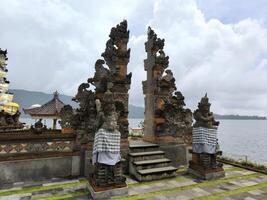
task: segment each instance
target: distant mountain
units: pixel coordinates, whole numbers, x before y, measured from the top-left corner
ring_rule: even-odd
[[[41,92],[23,90],[19,89],[10,89],[9,91],[14,94],[14,102],[16,102],[20,104],[21,108],[28,108],[32,105],[34,104],[38,104],[42,105],[47,102],[53,98],[53,94],[49,94]],[[224,115],[214,114],[215,118],[218,119],[229,119],[238,120],[236,119],[243,120],[247,119],[250,120],[266,120],[266,117],[252,116],[229,115]],[[139,106],[131,105],[130,103],[129,108],[129,118],[144,118],[144,108]],[[77,103],[76,103],[71,100],[73,97],[71,96],[60,94],[59,97],[65,104],[69,104],[73,107],[78,107]],[[25,117],[25,115],[22,111],[22,117]]]
[[[223,119],[238,120],[265,120],[267,119],[266,117],[258,116],[249,116],[233,115],[224,115],[214,114],[215,119]]]
[[[144,116],[144,108],[142,107],[137,106],[133,105],[130,104],[129,107],[129,118],[142,118],[143,120]]]
[[[53,98],[53,94],[49,94],[42,92],[31,91],[19,89],[11,89],[8,91],[14,94],[14,102],[15,102],[19,103],[21,111],[21,116],[23,117],[27,117],[22,110],[22,108],[28,108],[32,105],[34,104],[38,104],[42,105],[47,102]],[[135,106],[130,104],[129,107],[129,117],[132,118],[144,118],[144,108]],[[71,96],[60,94],[59,97],[61,101],[72,106],[72,107],[76,107],[79,105],[70,99],[74,98]]]

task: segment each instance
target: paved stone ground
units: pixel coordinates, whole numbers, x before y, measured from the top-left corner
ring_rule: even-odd
[[[185,168],[178,170],[178,176],[174,178],[166,179],[158,181],[145,182],[139,183],[127,176],[127,181],[129,188],[129,196],[117,198],[114,199],[132,200],[137,199],[160,200],[177,200],[198,199],[209,200],[213,199],[230,200],[267,200],[267,175],[262,174],[234,167],[229,165],[225,165],[226,174],[226,178],[210,181],[202,181],[194,177],[185,174]],[[73,180],[59,179],[54,179],[35,182],[23,182],[0,186],[0,200],[20,200],[39,199],[46,200],[51,199],[55,200],[60,199],[74,199],[79,200],[92,199],[86,188],[87,181],[81,177]]]
[[[260,199],[267,200],[267,175],[254,172],[239,168],[234,167],[229,165],[225,165],[224,168],[226,172],[226,178],[210,181],[202,181],[191,176],[185,175],[177,177],[173,179],[166,179],[166,180],[143,183],[129,183],[129,197],[117,198],[126,200],[128,199],[132,200],[137,199],[160,200],[178,200],[199,199],[208,200],[212,199],[235,200],[256,200]],[[133,181],[130,178],[129,181]]]

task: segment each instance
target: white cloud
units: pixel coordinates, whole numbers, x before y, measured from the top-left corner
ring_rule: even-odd
[[[201,97],[207,91],[211,100],[213,110],[218,113],[234,113],[267,115],[267,95],[266,91],[267,79],[267,30],[260,20],[247,18],[232,24],[225,24],[219,20],[211,18],[207,19],[194,0],[186,0],[142,1],[107,1],[103,2],[95,1],[44,1],[2,0],[0,7],[0,47],[9,49],[9,78],[13,88],[22,88],[50,92],[57,89],[63,93],[74,95],[79,84],[93,74],[95,60],[100,57],[105,48],[105,44],[111,27],[117,24],[124,18],[128,19],[131,36],[129,43],[131,49],[131,57],[128,71],[133,73],[132,83],[130,93],[130,102],[137,105],[143,105],[142,81],[146,77],[143,66],[143,61],[146,56],[144,49],[144,43],[146,39],[146,25],[151,25],[160,37],[165,38],[165,51],[170,57],[170,68],[174,71],[178,89],[184,93],[188,106],[194,109]]]

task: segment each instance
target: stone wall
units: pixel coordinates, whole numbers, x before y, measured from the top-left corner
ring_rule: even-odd
[[[9,161],[4,161],[0,162],[0,184],[11,183],[25,181],[39,180],[57,177],[65,177],[76,176],[80,175],[80,156],[66,156],[62,157],[55,157],[43,158],[29,159]]]
[[[55,131],[48,130],[36,135],[32,129],[20,131],[3,132],[0,135],[0,184],[10,183],[24,181],[39,180],[51,178],[64,177],[77,176],[81,175],[81,158],[80,151],[74,151],[75,141],[75,134],[62,134],[60,130],[53,130]]]
[[[161,150],[165,152],[165,155],[169,160],[170,158],[171,162],[172,166],[177,167],[181,166],[182,165],[188,165],[190,159],[191,159],[188,148],[189,148],[187,145],[183,144],[161,144],[160,147]]]

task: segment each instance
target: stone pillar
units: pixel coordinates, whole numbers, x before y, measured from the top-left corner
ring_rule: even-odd
[[[118,115],[118,124],[121,135],[121,150],[124,159],[127,159],[127,155],[129,151],[128,132],[128,109],[129,97],[128,92],[130,88],[131,80],[131,73],[127,74],[127,66],[130,56],[130,49],[127,48],[129,37],[129,32],[127,29],[127,21],[125,20],[110,30],[109,39],[106,43],[106,49],[101,55],[104,59],[98,59],[95,63],[95,72],[94,77],[88,79],[87,83],[83,83],[78,87],[78,92],[73,100],[79,103],[79,107],[76,111],[71,120],[72,124],[77,136],[76,143],[76,149],[82,151],[88,151],[93,144],[95,131],[100,127],[96,127],[99,122],[97,122],[96,109],[96,100],[101,102],[105,99],[103,97],[108,87],[114,96],[116,111]],[[94,91],[90,90],[91,84],[95,87]],[[83,160],[90,160],[90,156]],[[127,171],[127,165],[123,168]]]
[[[119,116],[118,119],[119,130],[121,134],[122,143],[121,148],[122,155],[124,159],[127,159],[129,148],[128,136],[129,132],[128,112],[129,96],[128,92],[130,88],[132,74],[130,73],[128,74],[127,66],[129,62],[130,56],[130,50],[127,46],[129,38],[129,30],[127,30],[127,21],[125,20],[119,24],[115,27],[112,28],[109,36],[110,38],[106,44],[106,48],[102,55],[108,67],[109,72],[106,78],[108,82],[112,84],[111,91],[113,93],[115,102],[116,110]],[[96,96],[102,97],[103,91],[100,92],[96,91]],[[124,168],[126,173],[128,166],[127,168],[127,164]]]
[[[181,92],[177,91],[175,84],[175,79],[171,70],[167,69],[169,64],[169,57],[165,55],[164,49],[164,39],[158,38],[154,31],[149,26],[148,31],[148,39],[144,46],[148,57],[144,61],[144,68],[147,73],[147,77],[146,81],[143,81],[143,92],[145,96],[145,110],[144,133],[144,140],[150,142],[159,144],[161,148],[165,151],[167,156],[173,161],[173,165],[177,166],[180,164],[186,164],[187,161],[186,156],[186,147],[184,137],[187,133],[191,131],[192,118],[192,114],[190,110],[185,108],[184,98]],[[175,159],[171,154],[176,155]]]
[[[53,119],[53,129],[56,129],[57,123],[57,119]]]

